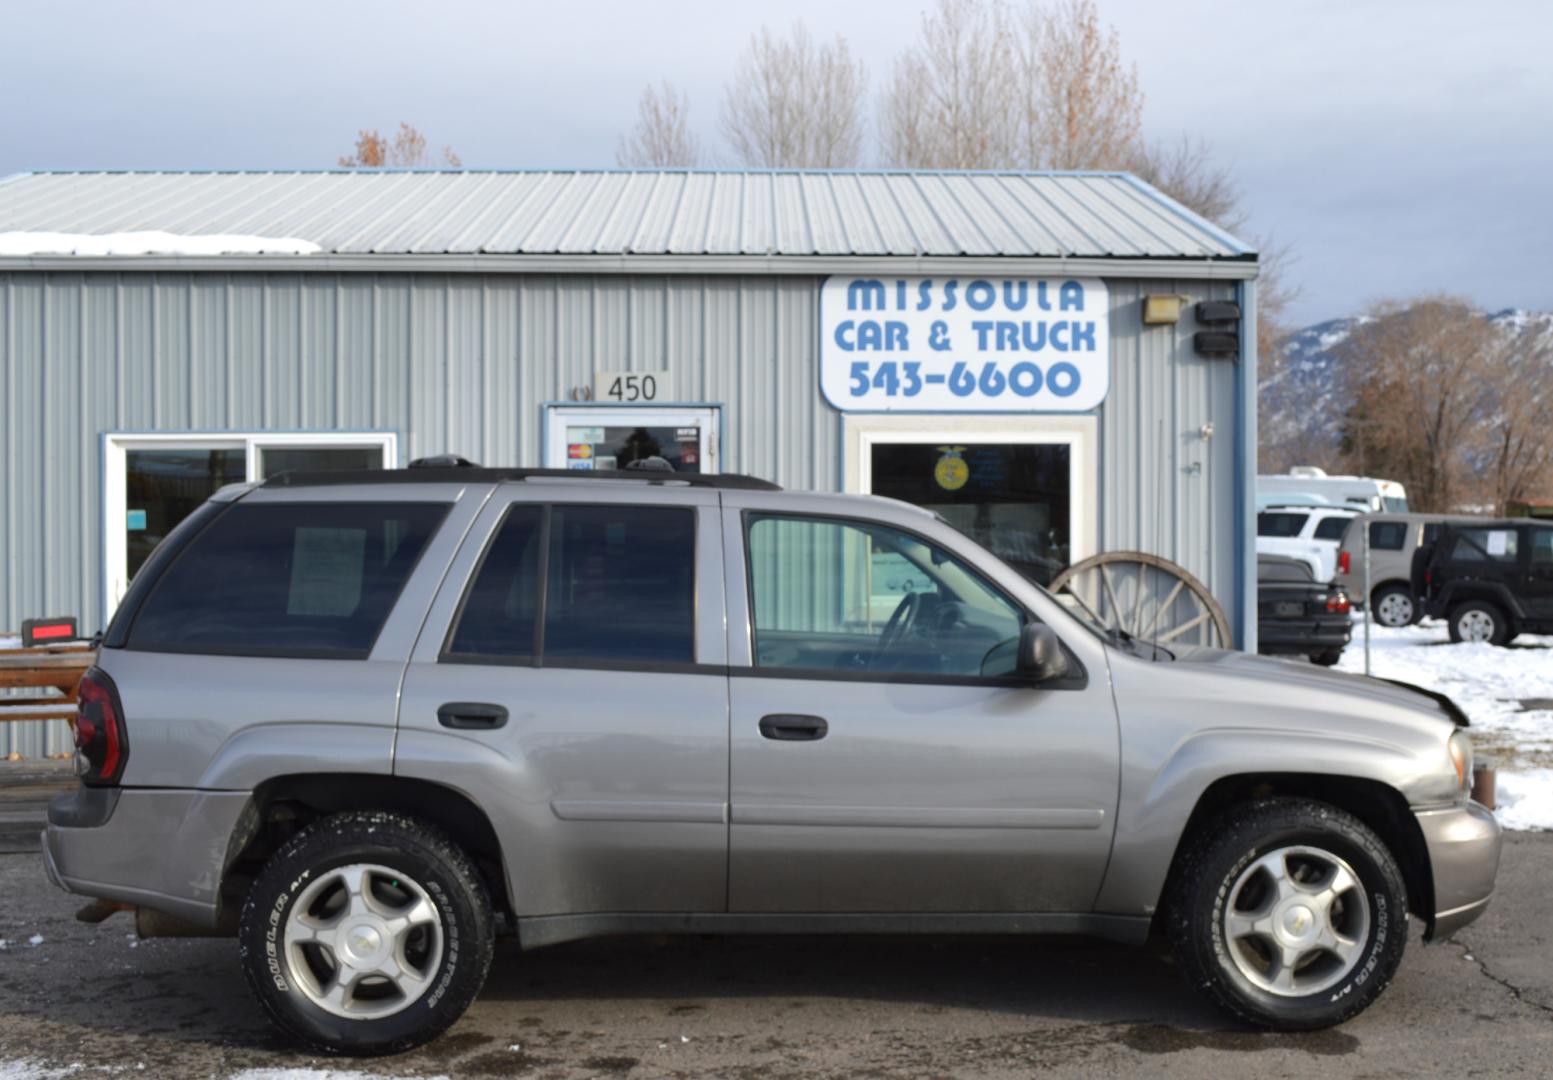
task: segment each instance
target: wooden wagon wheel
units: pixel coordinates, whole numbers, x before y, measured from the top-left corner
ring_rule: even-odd
[[[1134,637],[1163,644],[1174,642],[1226,648],[1231,640],[1230,627],[1224,612],[1204,584],[1179,565],[1153,554],[1134,551],[1116,551],[1092,556],[1063,571],[1052,583],[1050,590],[1104,628],[1124,631]]]

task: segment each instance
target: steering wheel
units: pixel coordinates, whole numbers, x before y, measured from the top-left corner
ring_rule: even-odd
[[[921,594],[909,592],[903,598],[888,620],[882,632],[875,653],[885,653],[895,646],[905,635],[914,622],[921,607]]]

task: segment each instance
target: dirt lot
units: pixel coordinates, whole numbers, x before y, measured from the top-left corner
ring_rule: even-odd
[[[1181,985],[1167,959],[1154,952],[1072,940],[932,939],[636,939],[581,943],[525,954],[503,947],[485,993],[462,1022],[432,1047],[400,1058],[363,1062],[329,1061],[293,1052],[273,1034],[251,1003],[230,940],[134,940],[126,915],[92,928],[72,919],[80,901],[47,886],[36,853],[0,855],[0,1080],[37,1080],[105,1074],[269,1080],[359,1080],[365,1076],[782,1078],[791,1077],[1026,1077],[1041,1069],[1060,1076],[1548,1076],[1553,1045],[1553,834],[1513,834],[1507,846],[1497,899],[1486,918],[1442,946],[1411,945],[1399,977],[1377,1006],[1339,1031],[1299,1036],[1264,1035],[1232,1029]]]

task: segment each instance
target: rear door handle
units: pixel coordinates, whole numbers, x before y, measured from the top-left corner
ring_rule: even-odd
[[[508,718],[508,710],[501,705],[486,703],[464,702],[452,702],[442,705],[438,710],[439,722],[445,727],[455,729],[496,729],[504,726]]]
[[[828,722],[823,718],[816,716],[792,714],[773,714],[763,717],[759,722],[760,733],[766,738],[781,741],[811,741],[824,738],[828,731]]]

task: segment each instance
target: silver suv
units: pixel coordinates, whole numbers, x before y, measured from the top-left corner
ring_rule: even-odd
[[[49,876],[67,890],[155,910],[157,925],[235,934],[252,991],[282,1029],[324,1051],[377,1054],[416,1046],[448,1028],[479,993],[501,933],[525,948],[616,933],[1081,933],[1142,943],[1155,928],[1169,935],[1189,981],[1247,1023],[1291,1030],[1343,1022],[1374,1000],[1400,964],[1411,910],[1437,939],[1479,916],[1493,891],[1501,838],[1493,815],[1468,799],[1472,752],[1460,712],[1442,696],[1233,652],[1154,646],[1096,628],[928,511],[882,498],[788,493],[750,478],[430,467],[377,473],[292,474],[220,492],[162,543],[135,580],[82,687],[78,740],[82,787],[51,805],[44,845]]]

